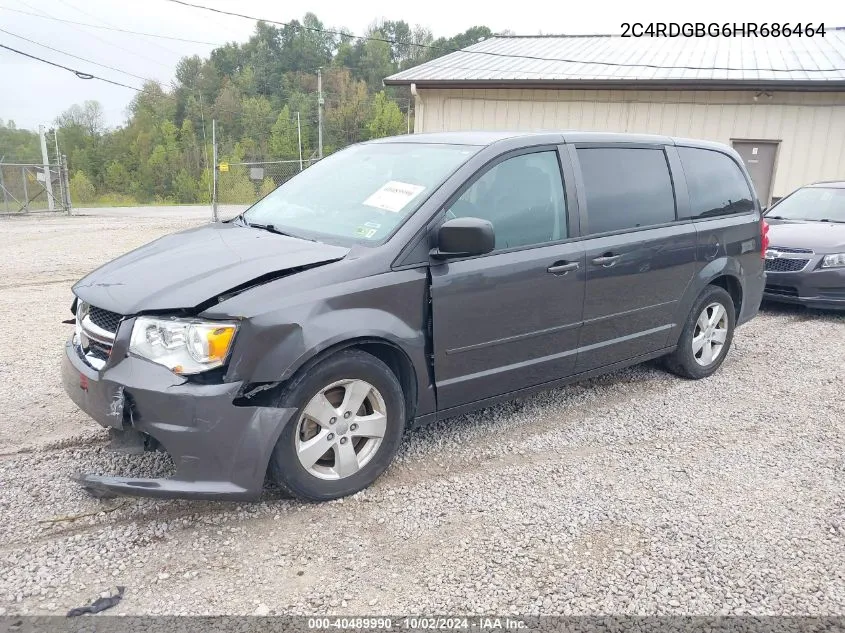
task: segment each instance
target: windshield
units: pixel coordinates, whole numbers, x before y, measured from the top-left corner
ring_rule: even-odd
[[[288,181],[247,210],[244,215],[246,222],[253,225],[272,225],[274,230],[297,236],[319,237],[323,236],[367,242],[377,242],[385,238],[407,217],[414,212],[437,186],[480,148],[474,146],[407,143],[378,143],[356,145],[325,158]]]
[[[798,190],[773,207],[766,215],[775,219],[779,218],[797,220],[845,222],[845,189],[816,187],[806,187]]]

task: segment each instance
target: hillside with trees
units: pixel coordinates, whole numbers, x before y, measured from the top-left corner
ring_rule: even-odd
[[[125,125],[107,130],[100,104],[93,100],[71,107],[55,120],[60,150],[67,155],[73,204],[206,203],[210,201],[211,120],[216,119],[219,160],[233,163],[273,160],[299,160],[297,112],[301,123],[303,157],[307,160],[317,152],[317,68],[322,68],[324,107],[324,154],[366,139],[404,133],[413,126],[413,106],[409,90],[382,86],[383,77],[491,36],[487,27],[474,27],[454,37],[434,39],[429,30],[400,21],[374,23],[362,39],[342,30],[332,35],[312,13],[281,28],[259,21],[251,38],[246,43],[231,43],[213,50],[207,58],[185,57],[178,63],[171,87],[150,82],[130,101]],[[19,161],[40,161],[37,135],[0,121],[0,153]],[[242,198],[265,193],[276,184],[270,179],[254,184],[244,168],[221,174],[220,202],[240,202]]]

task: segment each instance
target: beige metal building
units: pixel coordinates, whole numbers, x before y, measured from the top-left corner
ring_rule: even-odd
[[[809,182],[827,179],[845,179],[845,30],[828,30],[824,37],[754,38],[624,38],[616,36],[496,37],[386,78],[385,85],[410,85],[415,97],[415,132],[479,129],[563,129],[650,133],[714,140],[734,146],[744,159],[764,205]]]

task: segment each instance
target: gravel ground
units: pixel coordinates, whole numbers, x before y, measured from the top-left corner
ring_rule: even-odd
[[[393,467],[371,488],[343,501],[305,505],[268,492],[258,504],[139,500],[94,501],[69,479],[77,471],[144,474],[165,473],[172,467],[163,453],[129,457],[106,452],[104,432],[65,398],[57,375],[62,342],[69,335],[70,283],[109,258],[170,231],[201,222],[207,213],[196,210],[106,211],[74,218],[0,219],[0,270],[9,271],[0,282],[0,312],[7,324],[27,314],[27,328],[3,328],[0,341],[0,613],[62,613],[119,584],[127,587],[125,599],[113,612],[132,614],[401,614],[405,613],[570,614],[845,614],[845,335],[845,316],[771,307],[737,332],[733,348],[721,371],[707,381],[689,382],[669,376],[652,363],[410,432]],[[76,521],[45,521],[88,512]]]

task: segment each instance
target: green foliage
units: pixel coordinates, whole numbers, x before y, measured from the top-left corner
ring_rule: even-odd
[[[270,193],[276,189],[276,185],[273,179],[269,177],[265,177],[262,182],[258,195],[259,198],[263,198]]]
[[[73,204],[77,205],[89,203],[94,201],[96,193],[94,186],[83,171],[76,171],[71,179],[69,184],[71,200]]]
[[[448,52],[431,49],[431,45],[446,49],[466,47],[492,35],[488,27],[473,27],[453,37],[434,40],[430,30],[401,21],[375,21],[365,33],[377,40],[362,40],[341,29],[339,36],[318,31],[325,25],[311,12],[300,21],[279,27],[259,21],[247,43],[229,43],[213,50],[207,58],[185,57],[177,64],[173,86],[167,93],[160,85],[147,81],[128,107],[126,125],[107,130],[101,105],[92,100],[70,107],[56,119],[59,144],[76,182],[71,187],[75,202],[99,203],[106,196],[117,203],[140,204],[153,202],[210,203],[212,166],[211,121],[216,120],[219,159],[232,163],[230,171],[219,173],[219,202],[246,204],[269,192],[272,182],[253,183],[246,168],[233,163],[272,160],[298,160],[301,153],[296,114],[300,116],[302,158],[315,156],[318,142],[316,69],[322,67],[324,101],[323,155],[359,141],[406,132],[409,89],[382,86],[383,77]],[[0,155],[18,162],[41,162],[38,134],[15,128],[13,121],[0,122]]]
[[[290,112],[287,104],[281,111],[271,129],[269,147],[271,156],[276,159],[291,160],[297,158],[299,153],[298,144],[298,133],[296,125],[296,121],[291,119]]]
[[[117,193],[110,193],[97,196],[95,203],[98,206],[117,207],[138,206],[138,201],[131,196]]]
[[[198,193],[198,182],[185,169],[181,169],[177,175],[173,183],[174,196],[179,203],[188,204],[197,202]]]
[[[371,119],[367,125],[371,138],[377,138],[400,134],[406,130],[406,125],[405,120],[396,103],[388,98],[386,94],[382,91],[376,95],[373,104]]]
[[[253,182],[249,179],[249,175],[245,167],[238,166],[230,168],[230,171],[221,173],[218,182],[219,202],[223,204],[251,204],[256,201],[256,190]]]
[[[35,163],[41,161],[40,144],[38,134],[30,131],[17,129],[14,121],[10,120],[4,124],[0,119],[0,157],[7,162]]]

